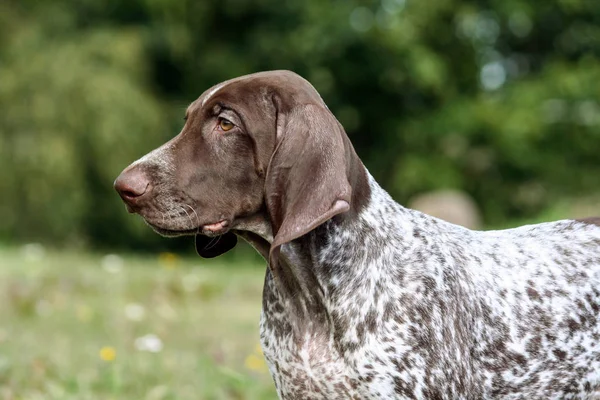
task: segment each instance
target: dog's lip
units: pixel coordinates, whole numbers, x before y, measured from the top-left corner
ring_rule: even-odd
[[[217,222],[213,223],[205,224],[195,228],[185,229],[171,229],[160,226],[147,221],[146,222],[158,233],[165,236],[178,236],[200,234],[207,236],[214,236],[221,235],[225,233],[229,230],[231,223],[228,219],[222,219]]]
[[[199,229],[195,228],[196,229],[179,230],[164,228],[151,223],[147,221],[145,222],[155,231],[159,234],[163,236],[172,237],[188,235],[192,235],[198,233]]]
[[[201,228],[202,232],[208,232],[214,234],[219,234],[224,233],[226,232],[230,224],[230,220],[224,219],[215,223],[203,225]]]

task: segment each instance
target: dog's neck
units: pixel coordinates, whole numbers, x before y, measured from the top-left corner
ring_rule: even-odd
[[[366,270],[386,268],[386,264],[374,261],[383,256],[379,252],[390,250],[381,245],[391,233],[402,235],[402,247],[411,248],[413,237],[410,211],[397,204],[377,183],[371,176],[367,174],[368,190],[362,192],[369,194],[367,198],[361,198],[360,208],[336,216],[302,237],[282,246],[279,260],[283,273],[278,276],[277,282],[273,282],[276,293],[287,312],[294,315],[300,325],[307,320],[320,320],[325,324],[330,324],[332,308],[339,308],[343,302],[352,302],[351,307],[371,300],[359,297],[359,293],[368,293],[363,290],[365,284],[374,290],[383,282],[371,282],[375,277],[390,276],[392,272],[380,270],[372,273]],[[273,237],[269,221],[263,217],[256,217],[236,226],[237,233],[248,241],[267,260]],[[394,266],[398,269],[397,263],[386,263]],[[391,249],[396,252],[402,249]],[[266,279],[274,279],[268,275]]]

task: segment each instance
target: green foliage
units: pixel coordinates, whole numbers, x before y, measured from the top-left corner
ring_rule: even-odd
[[[110,185],[123,167],[178,132],[185,106],[211,85],[228,78],[265,69],[291,69],[311,80],[344,126],[368,168],[400,203],[425,190],[450,187],[467,190],[482,208],[485,221],[491,226],[546,215],[555,203],[599,193],[600,99],[597,83],[600,78],[600,4],[586,0],[552,0],[537,3],[521,0],[344,1],[212,0],[53,1],[13,0],[0,4],[0,192],[0,235],[5,238],[114,245],[119,243],[138,248],[161,244],[138,220],[127,215]]]

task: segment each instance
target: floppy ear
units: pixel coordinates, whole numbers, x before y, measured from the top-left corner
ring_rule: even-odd
[[[281,245],[289,242],[307,233],[334,216],[349,210],[352,190],[348,179],[352,148],[341,126],[332,114],[324,106],[313,104],[306,104],[295,107],[286,114],[279,113],[277,119],[277,145],[270,162],[265,183],[265,196],[274,236],[269,255],[269,262],[272,269],[277,269],[277,261]]]
[[[233,232],[228,232],[223,235],[216,237],[209,237],[201,235],[196,235],[195,240],[195,245],[197,253],[204,258],[214,258],[232,249],[237,244],[237,237]]]

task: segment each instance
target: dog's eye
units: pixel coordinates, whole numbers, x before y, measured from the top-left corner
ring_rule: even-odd
[[[224,118],[219,118],[219,128],[224,131],[227,131],[231,130],[234,126],[234,124],[230,121]]]

